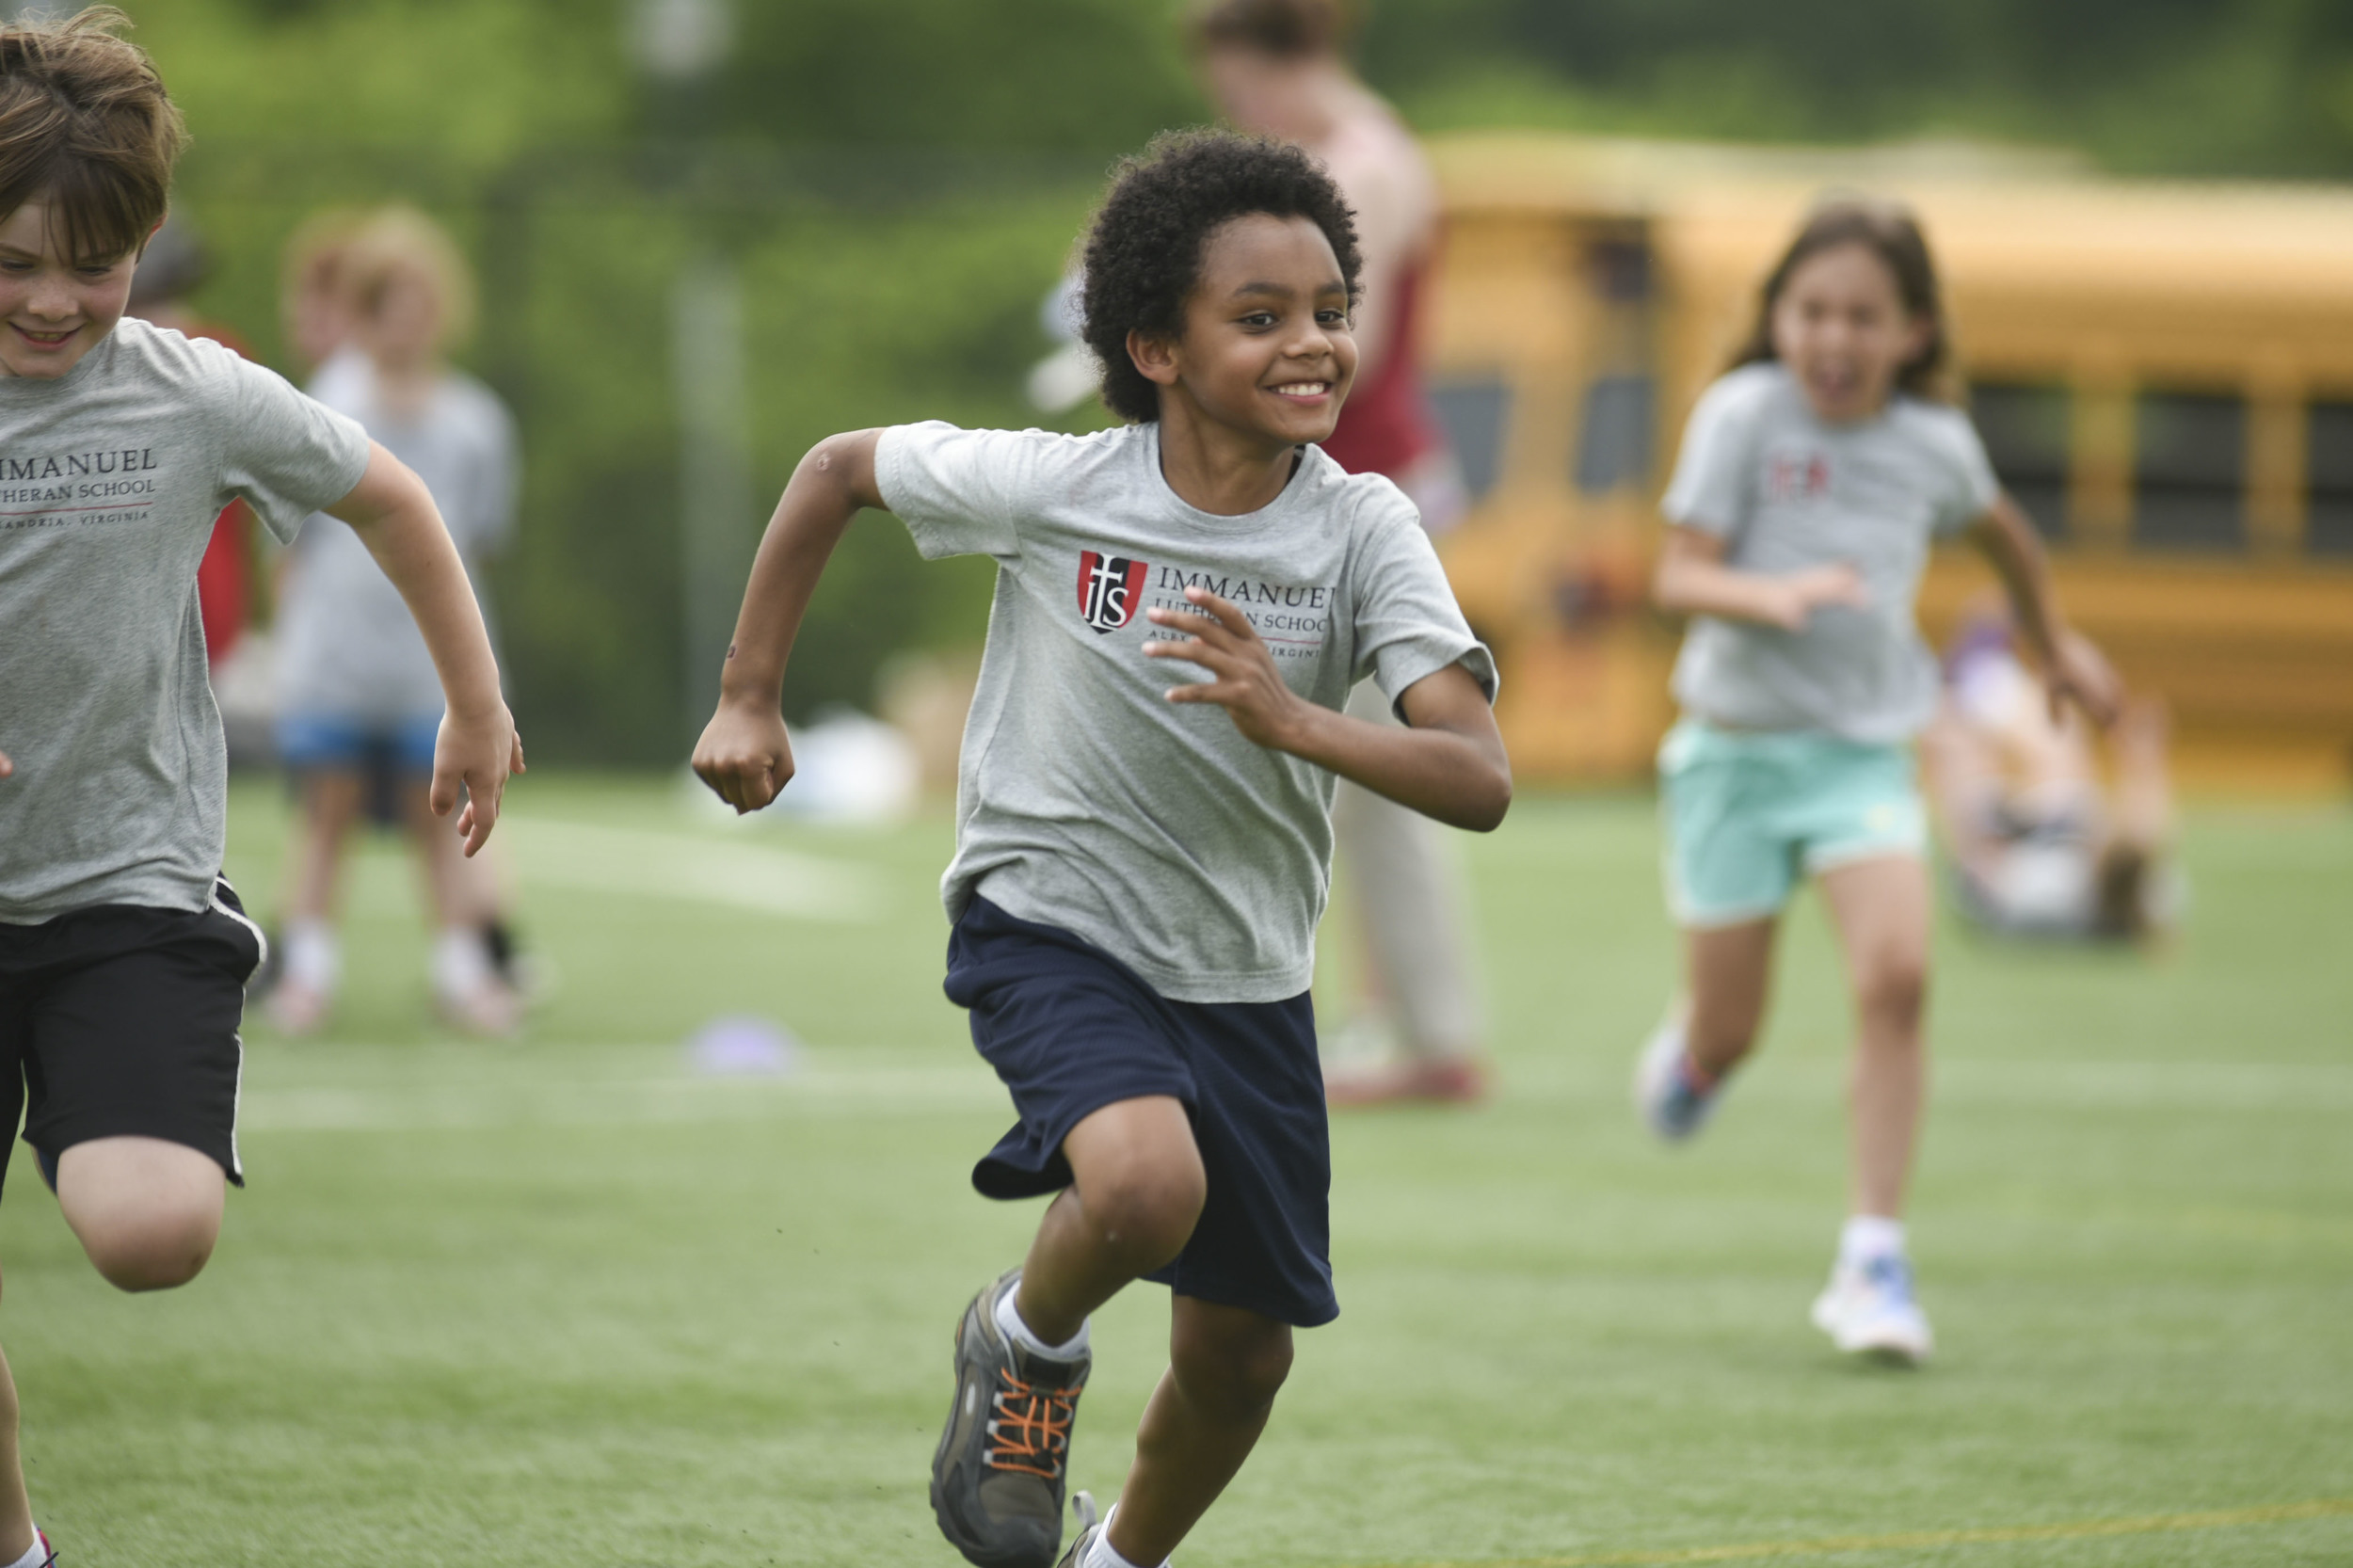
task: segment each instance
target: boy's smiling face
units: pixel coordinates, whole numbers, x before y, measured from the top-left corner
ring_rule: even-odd
[[[1255,214],[1229,220],[1205,241],[1198,281],[1187,301],[1182,336],[1173,341],[1130,334],[1129,349],[1141,372],[1162,388],[1163,420],[1173,400],[1191,406],[1186,412],[1275,449],[1329,439],[1356,368],[1358,351],[1350,329],[1348,287],[1332,246],[1312,219]]]
[[[125,311],[137,258],[136,249],[106,262],[77,261],[62,253],[62,236],[46,200],[37,199],[25,201],[0,222],[0,372],[22,377],[53,378],[65,375],[117,325]]]

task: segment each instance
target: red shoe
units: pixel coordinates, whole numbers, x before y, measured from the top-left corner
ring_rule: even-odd
[[[1447,1058],[1406,1062],[1361,1068],[1343,1068],[1325,1074],[1326,1103],[1333,1108],[1355,1108],[1403,1103],[1472,1105],[1486,1097],[1488,1071],[1483,1060],[1476,1058]]]

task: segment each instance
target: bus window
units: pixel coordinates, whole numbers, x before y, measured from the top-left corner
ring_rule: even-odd
[[[1430,402],[1453,448],[1465,486],[1474,501],[1484,497],[1494,487],[1499,475],[1511,405],[1510,391],[1499,378],[1436,381],[1429,390]]]
[[[2338,556],[2353,555],[2353,402],[2313,403],[2309,406],[2308,441],[2309,502],[2306,547],[2310,553]]]
[[[2068,479],[2069,392],[2058,385],[1979,382],[1971,388],[1970,411],[1998,478],[2047,540],[2064,538]]]
[[[2150,392],[2138,398],[2136,423],[2135,486],[2132,540],[2139,548],[2236,552],[2245,549],[2247,414],[2245,401],[2237,396]]]
[[[1587,494],[1601,494],[1622,487],[1643,487],[1650,478],[1657,389],[1652,377],[1641,375],[1616,375],[1598,377],[1587,387],[1581,430],[1575,457],[1575,482]]]

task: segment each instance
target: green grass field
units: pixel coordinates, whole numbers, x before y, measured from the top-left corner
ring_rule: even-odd
[[[1699,1145],[1664,1153],[1632,1121],[1625,1068],[1673,981],[1645,801],[1524,801],[1498,836],[1472,841],[1501,1092],[1479,1112],[1353,1113],[1335,1125],[1338,1323],[1309,1335],[1261,1450],[1178,1560],[1248,1568],[1443,1563],[2345,1564],[2353,1544],[2353,812],[2207,808],[2190,823],[2191,931],[2170,956],[2024,952],[1943,932],[1933,1012],[1939,1083],[1914,1211],[1915,1254],[1944,1353],[1919,1374],[1843,1365],[1804,1321],[1843,1204],[1842,997],[1816,911],[1796,919],[1766,1053]],[[0,1226],[8,1294],[0,1329],[21,1385],[35,1510],[71,1566],[952,1564],[923,1497],[956,1314],[972,1289],[1018,1255],[1036,1210],[973,1196],[968,1168],[1010,1117],[938,988],[945,816],[890,831],[732,828],[682,810],[669,783],[532,775],[503,826],[528,934],[563,980],[522,1045],[465,1044],[424,1022],[424,944],[406,863],[384,842],[357,865],[343,1011],[323,1039],[249,1039],[243,1145],[249,1176],[211,1269],[186,1290],[130,1299],[95,1277],[21,1156]],[[1115,1491],[1162,1351],[1164,1294],[1139,1287],[1102,1313],[1073,1473],[1100,1496]],[[682,1043],[701,1020],[739,1012],[778,1018],[809,1043],[795,1076],[717,1080],[692,1072]],[[230,871],[266,911],[284,812],[270,787],[240,787]]]

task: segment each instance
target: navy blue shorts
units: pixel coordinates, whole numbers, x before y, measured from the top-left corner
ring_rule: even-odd
[[[1308,994],[1272,1003],[1187,1003],[1163,998],[1121,962],[1067,931],[1022,920],[976,895],[956,923],[949,943],[946,994],[968,1012],[974,1044],[1009,1089],[1021,1120],[973,1169],[973,1186],[987,1197],[1014,1199],[1060,1192],[1074,1181],[1061,1144],[1077,1123],[1109,1104],[1144,1096],[1171,1096],[1185,1105],[1208,1178],[1205,1207],[1187,1246],[1172,1263],[1147,1277],[1183,1295],[1255,1312],[1300,1327],[1319,1326],[1338,1315],[1329,1259],[1330,1159],[1324,1096]]]

